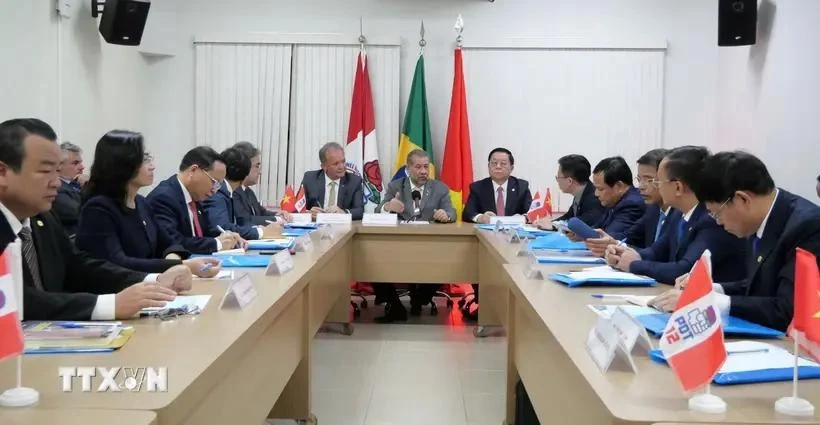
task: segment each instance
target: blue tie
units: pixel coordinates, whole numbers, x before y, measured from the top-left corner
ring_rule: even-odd
[[[660,211],[659,214],[658,221],[654,238],[654,241],[657,241],[660,236],[662,228],[665,222],[666,216],[663,211]]]
[[[680,245],[684,238],[687,232],[687,221],[683,218],[681,218],[681,220],[679,224],[678,233],[678,245]]]
[[[752,246],[753,258],[757,259],[758,253],[758,248],[760,240],[761,239],[756,236],[758,235],[754,235],[750,237],[750,238]]]

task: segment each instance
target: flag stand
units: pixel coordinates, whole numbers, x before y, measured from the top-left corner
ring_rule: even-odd
[[[775,402],[775,411],[781,414],[795,416],[814,416],[814,406],[808,400],[798,397],[798,371],[799,349],[799,344],[800,332],[794,332],[793,336],[794,344],[794,357],[793,384],[792,395],[789,397],[782,397]]]
[[[688,403],[690,411],[691,410],[707,413],[717,414],[726,412],[727,406],[723,399],[711,393],[711,383],[706,385],[704,393],[696,395],[690,398]]]
[[[32,388],[24,387],[22,385],[22,354],[17,356],[17,378],[16,387],[7,390],[0,394],[0,406],[5,407],[24,407],[36,404],[39,400],[39,392]]]

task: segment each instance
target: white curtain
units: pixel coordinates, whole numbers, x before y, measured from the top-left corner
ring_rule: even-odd
[[[357,45],[295,45],[293,53],[293,87],[291,103],[288,179],[295,186],[300,183],[304,172],[319,168],[318,150],[326,142],[336,142],[342,145],[346,144],[357,56],[361,47]],[[379,158],[383,178],[389,178],[399,136],[399,82],[400,52],[398,46],[368,46],[366,50],[374,104]]]
[[[551,188],[554,208],[564,210],[572,203],[569,195],[560,196],[554,177],[558,158],[569,153],[583,154],[594,167],[601,158],[616,155],[622,155],[634,169],[638,157],[650,149],[662,146],[664,50],[566,49],[491,49],[471,48],[464,51],[465,70],[475,177],[480,178],[487,175],[486,156],[493,147],[506,147],[512,151],[516,160],[514,174],[530,181],[533,193]]]
[[[198,145],[209,145],[219,152],[239,141],[249,141],[261,150],[263,168],[259,186],[254,189],[263,203],[276,204],[283,194],[286,176],[288,124],[290,103],[292,45],[265,44],[197,43],[195,51],[196,75],[195,109],[196,117],[196,136]]]

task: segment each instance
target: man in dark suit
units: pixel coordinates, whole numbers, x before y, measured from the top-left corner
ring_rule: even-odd
[[[651,277],[661,283],[674,284],[676,278],[689,272],[695,263],[707,248],[711,253],[712,275],[716,281],[731,281],[743,279],[746,273],[744,265],[745,259],[744,242],[724,230],[709,215],[704,204],[700,202],[692,189],[709,153],[705,147],[685,146],[672,150],[661,162],[655,182],[665,203],[673,207],[675,212],[669,216],[669,230],[657,241],[647,248],[638,250],[620,245],[612,245],[607,248],[606,258],[609,264],[617,269]]]
[[[514,155],[507,149],[498,147],[492,150],[488,156],[488,172],[490,176],[471,184],[469,194],[462,216],[463,222],[471,222],[484,224],[489,223],[492,216],[506,216],[521,215],[525,217],[532,203],[532,198],[527,181],[511,176],[514,166]],[[476,303],[478,302],[479,294],[479,284],[472,284]],[[477,311],[466,309],[467,317],[472,319],[477,318]]]
[[[81,191],[89,177],[83,174],[84,168],[82,157],[82,151],[80,147],[70,142],[65,142],[60,145],[61,152],[60,173],[61,184],[58,189],[58,193],[53,205],[52,210],[71,238],[75,235],[78,224],[82,200]]]
[[[591,165],[587,159],[580,155],[571,154],[560,158],[558,162],[559,167],[555,178],[560,190],[573,196],[573,204],[567,212],[555,220],[564,221],[576,217],[591,226],[600,221],[605,209],[595,195],[595,188],[589,180],[591,173]]]
[[[718,223],[731,233],[746,240],[746,279],[733,282],[715,282],[716,303],[721,312],[784,332],[793,318],[795,257],[797,246],[820,258],[820,207],[803,198],[777,188],[763,162],[747,152],[719,152],[705,161],[695,188],[698,197]],[[673,309],[680,295],[680,289],[673,289],[654,299],[653,304],[668,310]],[[677,287],[686,286],[687,276],[677,281]]]
[[[375,211],[387,214],[397,214],[401,220],[433,221],[447,223],[455,221],[456,212],[452,205],[448,187],[440,181],[429,179],[430,158],[424,150],[416,149],[408,153],[406,167],[408,175],[389,183],[383,203]],[[387,301],[385,308],[385,315],[376,319],[379,322],[386,323],[407,319],[407,313],[400,301],[392,283],[374,283],[373,287],[377,297]],[[419,316],[422,306],[430,302],[437,286],[426,284],[424,285],[411,285],[411,314]]]
[[[238,220],[235,213],[233,193],[238,190],[251,168],[251,161],[241,150],[233,146],[223,151],[220,155],[225,164],[226,170],[225,179],[216,193],[202,203],[208,219],[209,225],[208,234],[218,234],[222,231],[219,228],[237,233],[245,240],[254,240],[281,236],[281,227],[273,222],[265,225],[253,225],[248,217]]]
[[[640,157],[637,162],[638,172],[636,179],[640,193],[647,207],[644,214],[630,229],[627,233],[627,245],[637,248],[645,248],[650,246],[661,237],[668,227],[667,218],[671,212],[671,207],[665,204],[658,188],[655,184],[657,179],[658,167],[661,161],[669,151],[665,149],[659,148],[651,150]],[[585,240],[586,246],[596,255],[603,257],[608,246],[618,244],[619,241],[607,234],[602,230],[596,229],[601,237]]]
[[[364,212],[364,201],[362,189],[362,178],[354,174],[346,172],[345,152],[343,147],[337,143],[332,142],[326,144],[319,149],[320,170],[310,171],[305,172],[301,184],[304,190],[306,201],[306,207],[314,216],[318,213],[344,213],[351,214],[353,220],[361,220]]]
[[[248,223],[252,225],[267,225],[269,221],[289,221],[289,213],[284,211],[278,212],[272,211],[262,206],[253,190],[251,188],[259,183],[261,171],[261,155],[259,150],[252,144],[246,141],[236,142],[233,147],[242,151],[251,160],[251,169],[240,186],[233,193],[235,215],[239,223]]]
[[[219,154],[209,147],[199,146],[188,151],[182,159],[178,172],[162,182],[150,192],[147,198],[154,212],[159,227],[170,235],[173,240],[192,253],[207,254],[244,245],[245,241],[238,234],[229,231],[223,232],[213,229],[207,213],[202,207],[202,202],[218,191],[227,169]]]
[[[75,249],[56,217],[50,211],[60,183],[58,172],[61,151],[55,142],[56,135],[49,125],[37,119],[14,119],[0,123],[0,210],[12,234],[20,236],[23,261],[24,285],[23,297],[25,320],[106,320],[131,318],[144,307],[162,307],[166,302],[174,299],[176,292],[188,290],[191,286],[191,275],[188,267],[176,266],[160,275],[135,272],[101,260],[95,260]],[[4,241],[8,239],[8,229],[1,232]]]
[[[645,203],[638,190],[632,185],[633,179],[632,172],[624,159],[619,156],[602,159],[595,167],[592,180],[595,190],[595,195],[605,208],[604,214],[592,227],[598,228],[617,240],[624,239],[631,228],[644,214],[646,207]],[[570,234],[570,239],[577,239],[574,234]]]

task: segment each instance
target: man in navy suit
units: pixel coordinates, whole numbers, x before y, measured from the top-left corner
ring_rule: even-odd
[[[208,219],[209,225],[208,234],[219,234],[223,230],[235,232],[242,238],[246,240],[254,240],[281,236],[281,227],[272,222],[264,226],[254,226],[248,216],[240,220],[235,214],[233,193],[238,190],[251,169],[251,160],[239,149],[231,146],[219,155],[225,164],[225,179],[216,193],[202,203]]]
[[[226,173],[226,167],[219,154],[209,147],[199,146],[188,151],[181,161],[179,172],[162,182],[150,192],[147,198],[155,214],[159,227],[170,235],[173,240],[192,253],[208,254],[225,249],[229,249],[245,244],[244,240],[237,233],[213,231],[207,213],[202,210],[201,203],[218,191]]]
[[[626,243],[630,246],[638,248],[644,248],[648,247],[661,237],[668,227],[666,218],[670,215],[671,207],[665,204],[658,188],[654,184],[657,179],[658,166],[669,150],[661,148],[648,151],[637,160],[638,174],[636,180],[641,195],[647,206],[645,214],[628,230]],[[617,244],[619,242],[602,230],[596,229],[601,237],[585,240],[586,246],[596,255],[603,257],[608,246]]]
[[[555,178],[560,190],[573,196],[573,202],[571,208],[563,215],[555,220],[563,221],[576,217],[591,226],[599,222],[604,213],[604,207],[595,195],[595,186],[589,181],[591,173],[591,165],[587,159],[580,155],[571,154],[560,158],[558,162],[559,166]],[[550,220],[543,220],[539,223],[539,227],[552,228],[550,224],[545,222]]]
[[[803,198],[776,187],[764,163],[748,152],[719,152],[705,161],[695,189],[698,197],[705,205],[712,217],[729,232],[746,240],[746,279],[733,282],[720,282],[715,278],[716,304],[721,312],[784,332],[793,318],[795,257],[796,247],[807,250],[820,259],[820,207]],[[673,310],[680,295],[680,289],[673,289],[652,300],[652,304],[667,310]],[[679,288],[685,286],[688,277],[684,276],[675,285]]]
[[[644,214],[646,208],[645,203],[638,190],[632,184],[633,178],[631,170],[625,160],[619,156],[602,159],[595,167],[592,180],[595,188],[595,195],[602,205],[606,208],[600,220],[592,226],[600,229],[617,240],[625,239],[629,231],[632,227]],[[569,238],[578,240],[576,236],[571,233]]]
[[[241,184],[232,194],[234,202],[234,211],[236,218],[239,223],[249,223],[253,225],[267,225],[269,221],[290,221],[289,213],[285,211],[278,212],[270,210],[262,206],[253,190],[251,188],[259,183],[261,172],[261,153],[253,144],[247,141],[240,141],[232,146],[242,151],[251,160],[251,167],[250,171]]]
[[[485,224],[489,223],[492,216],[506,216],[521,215],[526,216],[532,202],[528,181],[511,176],[514,166],[514,155],[507,149],[499,147],[492,150],[488,157],[488,170],[490,177],[471,183],[470,192],[462,216],[462,221]],[[476,302],[478,301],[479,289],[479,284],[472,284]],[[471,312],[467,310],[468,318],[477,318],[475,311]]]
[[[707,248],[711,253],[712,275],[716,281],[730,281],[743,279],[745,275],[745,254],[743,241],[725,231],[709,215],[704,204],[699,202],[692,188],[696,183],[698,176],[709,153],[705,147],[683,146],[672,150],[661,162],[655,182],[666,204],[675,209],[668,219],[669,229],[662,237],[648,248],[637,250],[623,246],[613,245],[607,248],[606,258],[608,263],[617,269],[651,277],[661,283],[673,284],[676,278],[689,272],[694,264]]]
[[[361,220],[364,212],[364,201],[362,185],[362,178],[352,173],[347,173],[344,148],[336,142],[329,142],[319,149],[320,170],[305,171],[301,184],[304,190],[306,207],[315,218],[317,213],[332,213],[351,214],[353,220]]]

